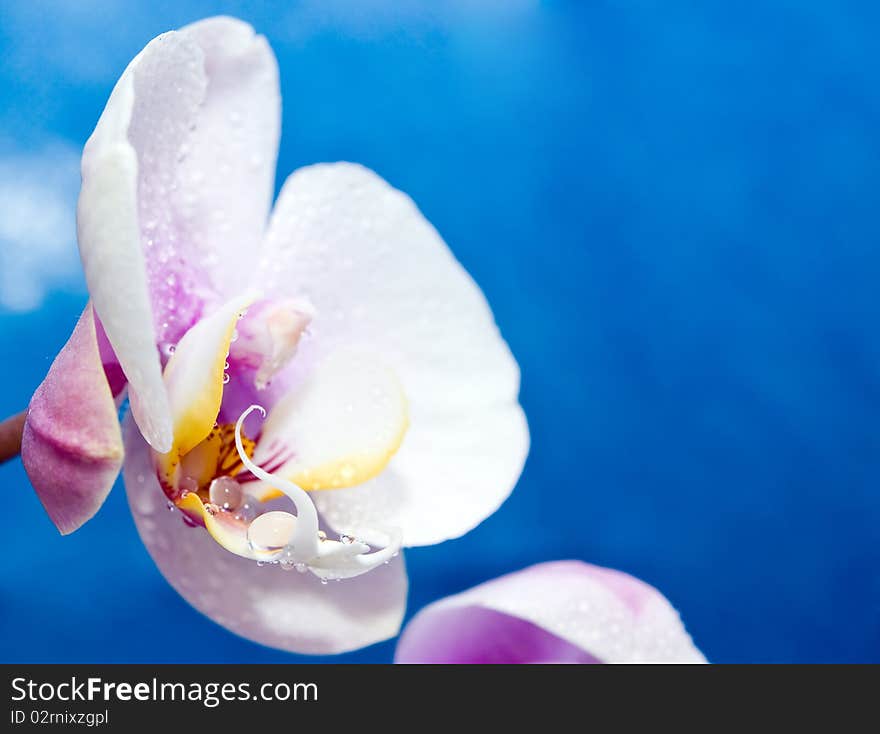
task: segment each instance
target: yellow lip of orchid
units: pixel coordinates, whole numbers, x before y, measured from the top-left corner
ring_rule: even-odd
[[[380,473],[400,446],[408,426],[408,405],[396,375],[362,351],[342,350],[322,362],[308,379],[278,402],[256,443],[242,435],[243,420],[256,409],[266,415],[264,408],[253,405],[240,415],[235,427],[215,423],[223,400],[228,354],[235,337],[237,323],[255,297],[247,296],[229,301],[189,330],[175,347],[164,373],[174,425],[173,449],[166,454],[153,453],[158,478],[172,505],[180,509],[189,523],[202,526],[221,547],[241,557],[310,571],[324,580],[354,577],[385,563],[398,552],[401,540],[399,533],[389,531],[383,549],[370,553],[370,547],[346,534],[333,541],[319,530],[317,510],[305,490],[354,486]],[[285,496],[294,501],[296,515],[276,510],[254,515],[255,503]],[[250,482],[256,499],[244,500],[244,487]],[[235,496],[231,502],[215,501],[214,493]],[[256,456],[267,445],[269,460]],[[301,476],[307,487],[298,485]]]
[[[253,463],[244,447],[241,431],[244,420],[255,410],[266,416],[265,409],[253,404],[239,418],[235,427],[236,448],[245,467],[261,480],[276,487],[295,504],[296,516],[280,511],[272,511],[260,516],[249,523],[241,517],[224,512],[215,505],[205,504],[196,492],[184,492],[174,503],[188,515],[197,517],[211,536],[225,549],[237,555],[260,562],[276,563],[303,572],[309,571],[324,581],[356,577],[387,563],[399,553],[402,539],[399,530],[386,530],[386,546],[371,553],[371,547],[351,536],[344,535],[338,540],[329,539],[320,529],[317,512],[307,492],[288,480],[270,473]]]
[[[287,544],[280,550],[285,565],[292,565],[302,572],[310,571],[324,581],[356,577],[388,562],[399,553],[402,542],[401,532],[396,529],[386,530],[386,546],[370,553],[370,546],[350,536],[341,536],[338,541],[329,539],[320,531],[317,512],[307,492],[292,482],[267,472],[253,462],[244,450],[241,438],[242,424],[249,414],[258,409],[265,418],[266,412],[261,406],[251,405],[238,419],[235,430],[236,445],[241,459],[246,468],[260,479],[279,488],[295,505],[297,514],[293,523],[280,512],[268,513],[280,516],[277,521],[291,525],[292,531]],[[255,544],[251,531],[256,523],[252,523],[249,529],[250,544],[253,549]]]

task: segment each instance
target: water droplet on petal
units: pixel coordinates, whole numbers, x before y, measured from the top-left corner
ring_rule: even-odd
[[[197,492],[199,488],[199,484],[197,480],[190,476],[185,476],[180,479],[177,486],[178,495],[179,499],[184,497],[191,492]]]
[[[281,511],[270,511],[254,519],[248,527],[247,537],[252,549],[263,551],[274,551],[282,549],[289,544],[293,534],[296,521],[296,517],[289,513]]]
[[[215,478],[211,483],[209,489],[209,498],[211,502],[217,505],[224,510],[229,511],[237,509],[242,505],[244,498],[244,494],[240,484],[233,478],[226,476]]]
[[[249,522],[257,516],[258,512],[258,502],[253,497],[245,496],[244,500],[236,512],[235,519],[240,521]]]
[[[293,554],[292,548],[288,547],[282,551],[279,558],[279,562],[282,570],[289,571],[294,569],[296,565]]]

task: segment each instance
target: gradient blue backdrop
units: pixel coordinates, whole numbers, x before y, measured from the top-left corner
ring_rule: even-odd
[[[284,112],[278,180],[303,163],[343,159],[363,162],[413,197],[482,287],[523,370],[522,400],[534,443],[519,487],[499,512],[463,539],[409,552],[410,614],[437,598],[534,562],[573,557],[626,570],[659,587],[677,606],[697,643],[713,661],[880,661],[880,426],[880,64],[878,3],[787,1],[406,2],[186,2],[1,3],[0,143],[17,156],[61,142],[79,151],[125,64],[153,35],[223,11],[247,19],[268,37],[280,60]],[[31,492],[19,461],[0,467],[3,507],[0,643],[3,661],[291,661],[300,659],[241,640],[198,615],[165,584],[137,537],[119,486],[97,518],[71,537],[60,538]],[[58,280],[37,309],[0,312],[3,415],[23,409],[85,303],[81,280]],[[334,661],[390,661],[391,641]],[[64,201],[72,212],[75,186]]]

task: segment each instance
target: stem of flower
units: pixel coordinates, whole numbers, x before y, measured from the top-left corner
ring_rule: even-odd
[[[0,422],[0,464],[16,456],[20,453],[22,440],[22,434],[27,410],[12,416]]]

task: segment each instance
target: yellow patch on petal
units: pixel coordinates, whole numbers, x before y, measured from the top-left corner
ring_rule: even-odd
[[[379,475],[400,447],[409,425],[408,420],[405,415],[399,431],[383,452],[370,454],[366,453],[344,458],[315,467],[303,467],[289,474],[282,470],[282,474],[307,491],[347,488],[361,484]],[[283,493],[274,488],[262,488],[257,494],[258,499],[264,502],[282,497]]]
[[[235,445],[235,425],[223,423],[214,427],[205,439],[182,458],[180,475],[195,479],[201,490],[206,490],[213,479],[224,476],[235,478],[245,471]],[[243,434],[242,441],[246,454],[252,458],[256,443]]]
[[[174,429],[174,443],[180,454],[186,454],[207,437],[214,425],[222,402],[225,367],[234,331],[242,312],[251,302],[252,298],[240,298],[229,302],[209,317],[200,321],[183,336],[165,369],[164,377],[170,398]]]
[[[234,514],[215,508],[210,509],[195,492],[190,492],[175,501],[177,507],[194,519],[200,519],[213,539],[226,550],[248,559],[269,560],[278,554],[279,550],[270,551],[256,550],[251,547],[247,538],[247,525],[244,521],[235,519]]]
[[[241,297],[228,302],[208,317],[195,324],[180,340],[164,371],[164,380],[167,388],[173,423],[174,439],[170,453],[157,456],[157,464],[167,484],[174,485],[181,458],[194,449],[208,437],[214,427],[222,402],[226,361],[236,325],[243,311],[254,298]]]
[[[246,530],[243,524],[238,525],[225,521],[226,514],[219,511],[215,513],[209,512],[197,493],[191,492],[174,501],[178,508],[193,517],[201,519],[209,533],[221,546],[233,553],[247,557],[252,556],[247,540]]]
[[[365,482],[382,472],[402,444],[409,425],[409,409],[402,385],[395,374],[369,352],[342,350],[327,358],[297,390],[286,396],[274,407],[265,423],[254,460],[264,466],[272,463],[273,452],[288,451],[291,458],[272,472],[291,481],[308,491],[351,487]],[[277,490],[261,482],[249,490],[263,501],[280,496]]]
[[[340,460],[314,468],[304,468],[291,479],[297,484],[308,491],[349,487],[363,483],[377,476],[385,467],[401,445],[408,426],[408,421],[404,421],[398,434],[382,454],[364,454]]]
[[[217,476],[216,469],[222,444],[220,435],[215,429],[199,444],[182,458],[180,473],[181,477],[190,477],[196,480],[200,488],[206,487]]]

